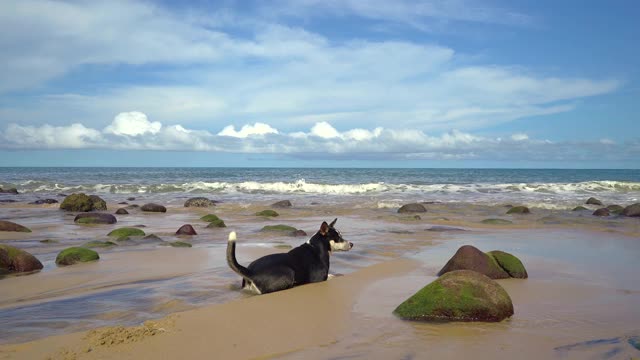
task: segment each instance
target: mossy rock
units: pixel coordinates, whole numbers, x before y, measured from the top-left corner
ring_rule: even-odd
[[[624,208],[622,212],[622,215],[630,217],[640,217],[640,203],[635,203]]]
[[[488,219],[485,219],[481,221],[481,223],[491,225],[509,225],[513,224],[513,222],[509,220],[501,219],[492,218]]]
[[[214,214],[209,214],[200,218],[200,220],[202,220],[206,222],[213,222],[221,219],[216,215]]]
[[[49,244],[58,243],[58,241],[57,240],[49,239],[43,239],[45,240],[41,240],[38,242],[45,244]]]
[[[74,222],[80,224],[113,224],[117,222],[116,217],[111,214],[101,213],[81,213],[74,218]]]
[[[585,208],[587,207],[582,206],[578,206],[576,207],[571,211],[587,211],[590,209]]]
[[[460,270],[448,273],[429,284],[401,304],[394,310],[394,314],[405,320],[426,321],[474,321],[497,322],[512,316],[514,312],[512,300],[508,294],[498,283],[483,275],[474,271]]]
[[[443,275],[450,272],[460,270],[472,270],[487,276],[493,279],[500,279],[509,278],[510,276],[499,264],[495,258],[481,251],[475,247],[470,245],[465,245],[460,247],[452,257],[438,273],[439,276]]]
[[[157,212],[166,213],[167,210],[165,206],[153,203],[150,203],[143,205],[141,208],[142,211],[147,212]]]
[[[93,211],[102,211],[107,210],[106,202],[98,196],[94,195],[89,196],[83,193],[78,193],[76,194],[72,194],[66,197],[60,206],[60,209],[68,211],[86,212]]]
[[[223,220],[219,219],[217,220],[211,221],[207,226],[207,228],[225,228],[226,226],[226,225]]]
[[[88,248],[105,248],[115,246],[117,246],[117,244],[113,242],[109,241],[104,242],[102,241],[92,241],[87,243],[86,243],[82,246]]]
[[[117,237],[120,242],[120,238],[125,238],[131,236],[144,236],[146,235],[144,231],[140,229],[136,228],[124,227],[126,228],[121,228],[111,231],[108,235],[108,236],[113,237]]]
[[[619,215],[623,213],[624,207],[623,207],[619,205],[610,205],[606,207],[612,214]]]
[[[11,232],[24,232],[28,233],[33,232],[28,228],[19,224],[8,221],[0,220],[0,231]]]
[[[520,260],[515,256],[509,253],[497,250],[487,252],[487,255],[493,257],[501,268],[505,271],[513,278],[517,278],[524,279],[528,278],[527,272],[524,266]]]
[[[586,204],[602,206],[604,204],[601,201],[593,197],[590,197],[586,202]]]
[[[529,208],[525,206],[514,206],[507,211],[507,214],[529,214],[530,212]]]
[[[0,273],[29,272],[43,269],[42,263],[33,255],[23,250],[8,245],[0,244]]]
[[[184,204],[184,207],[208,207],[215,206],[215,201],[213,201],[204,197],[194,197],[196,198],[191,198],[187,200]]]
[[[266,232],[287,232],[292,233],[290,232],[295,232],[297,229],[293,227],[287,225],[279,224],[280,225],[276,225],[264,226],[261,230],[261,231]]]
[[[276,217],[280,215],[276,212],[276,211],[268,209],[256,213],[255,215],[257,216],[270,217]]]
[[[87,262],[99,260],[99,256],[98,253],[90,249],[82,247],[72,247],[64,250],[60,252],[57,256],[55,261],[57,265],[71,265],[82,262]]]
[[[426,207],[422,204],[418,203],[412,203],[410,204],[406,204],[400,207],[397,212],[400,213],[423,213],[427,212],[427,211]]]
[[[190,244],[185,242],[179,241],[174,241],[176,242],[171,242],[168,244],[172,247],[186,247],[190,248],[193,246]]]

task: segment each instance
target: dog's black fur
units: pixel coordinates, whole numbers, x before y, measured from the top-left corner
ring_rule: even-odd
[[[323,222],[319,230],[310,240],[286,253],[273,254],[262,257],[254,261],[246,268],[238,263],[235,256],[235,232],[230,233],[227,249],[227,261],[231,269],[243,277],[243,288],[248,288],[261,294],[283,290],[299,285],[327,280],[330,263],[330,253],[335,250],[349,251],[354,243],[346,242],[334,227],[337,218],[330,224]]]

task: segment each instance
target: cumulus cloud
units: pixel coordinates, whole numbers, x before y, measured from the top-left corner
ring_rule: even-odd
[[[260,136],[268,134],[278,134],[278,130],[274,129],[270,125],[258,122],[252,125],[248,124],[243,126],[240,131],[236,131],[234,126],[230,125],[226,127],[217,134],[223,136],[227,136],[239,138],[246,138],[250,136]]]
[[[527,134],[521,133],[517,133],[510,136],[513,141],[524,141],[529,139],[529,137]]]
[[[156,134],[161,130],[162,126],[161,122],[152,122],[148,121],[146,114],[134,111],[135,112],[124,112],[117,115],[111,124],[104,129],[104,132],[119,135],[135,136],[147,133]]]

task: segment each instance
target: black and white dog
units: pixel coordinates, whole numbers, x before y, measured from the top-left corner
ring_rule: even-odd
[[[353,243],[344,240],[341,235],[334,227],[337,218],[330,224],[323,222],[318,232],[305,243],[285,253],[267,255],[254,261],[247,267],[240,265],[235,258],[236,236],[235,231],[229,234],[227,249],[227,261],[231,269],[244,278],[242,286],[259,294],[264,294],[287,289],[299,285],[327,280],[330,263],[330,254],[334,251],[348,251],[353,247]]]

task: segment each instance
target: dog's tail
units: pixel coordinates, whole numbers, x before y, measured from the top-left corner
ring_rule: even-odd
[[[250,282],[252,281],[250,277],[250,271],[246,268],[238,263],[236,259],[235,253],[236,243],[236,232],[231,232],[228,237],[227,252],[227,262],[230,268],[239,275],[243,277],[243,279]]]

